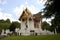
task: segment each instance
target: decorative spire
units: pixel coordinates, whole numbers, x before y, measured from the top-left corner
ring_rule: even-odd
[[[25,8],[22,13],[22,14],[19,19],[19,20],[29,18],[31,15],[32,17],[32,15],[28,8]]]

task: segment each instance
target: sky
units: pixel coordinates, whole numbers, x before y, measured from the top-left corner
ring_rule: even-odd
[[[12,23],[12,21],[17,21],[18,21],[18,20],[21,15],[23,10],[27,7],[33,15],[34,14],[35,14],[39,12],[44,8],[44,3],[45,5],[46,0],[0,0],[0,21],[2,19],[7,20],[5,19],[10,19]]]

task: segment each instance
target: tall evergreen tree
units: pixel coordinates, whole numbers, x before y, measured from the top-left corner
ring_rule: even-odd
[[[44,15],[47,19],[48,18],[52,16],[56,17],[52,20],[54,20],[54,22],[52,22],[52,26],[53,26],[58,29],[57,30],[59,33],[60,31],[60,0],[47,0],[46,4],[44,5],[47,7],[45,7],[43,12],[46,14]],[[53,24],[53,23],[54,23],[55,24]]]

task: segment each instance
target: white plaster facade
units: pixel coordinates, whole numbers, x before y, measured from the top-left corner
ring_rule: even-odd
[[[40,29],[42,28],[38,27],[40,28],[34,28],[34,21],[33,20],[31,21],[28,20],[28,24],[27,22],[28,26],[28,28],[26,28],[25,22],[27,21],[21,22],[21,32],[20,30],[22,36],[23,35],[30,35],[32,33],[29,31],[34,30],[34,33],[40,34]]]
[[[20,35],[35,35],[35,33],[38,34],[40,34],[41,27],[40,23],[41,24],[40,22],[42,21],[40,21],[37,23],[39,27],[40,28],[35,28],[34,25],[34,21],[33,17],[28,9],[26,8],[23,12],[19,20],[21,21],[21,24]],[[27,24],[28,27],[26,27],[26,24]],[[24,22],[23,20],[24,18]],[[27,22],[28,23],[26,23],[26,22]]]

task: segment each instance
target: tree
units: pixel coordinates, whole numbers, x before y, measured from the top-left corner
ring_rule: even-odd
[[[4,25],[5,25],[5,29],[8,29],[9,28],[11,24],[10,19],[6,19],[8,20],[5,20]]]
[[[45,30],[43,29],[50,30],[50,26],[45,20],[42,24],[42,29]]]
[[[58,26],[58,31],[60,31],[59,28],[60,30],[60,0],[47,0],[46,4],[44,5],[47,7],[45,7],[43,12],[45,13],[44,17],[48,18],[54,16],[55,17],[54,20],[54,25],[52,22],[52,26],[55,26],[56,29]]]
[[[20,28],[20,23],[18,22],[12,22],[12,24],[11,24],[9,29],[11,30],[9,31],[15,31],[15,28]]]
[[[2,29],[8,29],[9,28],[11,23],[9,19],[5,20],[1,19],[3,20],[0,20],[0,31],[1,33]]]
[[[56,21],[56,19],[53,19],[51,22],[52,26],[51,24],[51,31],[54,31],[55,34],[55,28],[58,33],[60,32],[60,27],[57,26],[60,26],[60,25],[59,21]]]
[[[11,23],[10,20],[11,19],[8,19],[4,22]]]
[[[46,4],[44,5],[47,7],[44,8],[45,16],[50,17],[52,16],[50,15],[54,15],[59,14],[60,16],[59,12],[60,14],[60,4],[59,6],[60,1],[58,0],[47,0]]]

